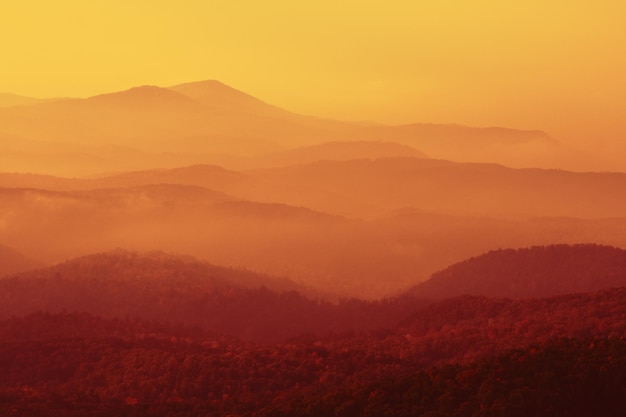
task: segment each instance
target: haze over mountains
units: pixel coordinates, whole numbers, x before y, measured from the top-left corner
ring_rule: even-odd
[[[375,297],[394,294],[424,280],[441,268],[492,249],[561,243],[595,243],[625,246],[626,174],[577,172],[532,168],[515,168],[480,162],[455,162],[436,158],[491,160],[496,148],[531,166],[541,158],[520,148],[542,144],[538,149],[558,149],[561,145],[541,131],[426,124],[399,126],[367,125],[295,115],[213,80],[165,88],[148,86],[82,99],[72,99],[0,109],[0,198],[0,241],[45,264],[118,247],[140,250],[165,250],[194,255],[222,265],[287,276],[304,285],[343,296]]]
[[[576,415],[575,410],[593,410],[588,415],[620,416],[626,378],[626,213],[626,173],[578,170],[595,163],[540,130],[419,123],[400,126],[330,120],[291,113],[214,80],[167,87],[144,86],[82,99],[35,100],[0,95],[0,375],[0,414],[10,416],[265,416],[413,416],[539,415],[536,404],[544,404],[550,415]],[[573,393],[559,385],[603,388]]]
[[[496,162],[519,167],[580,167],[580,156],[540,131],[524,131],[502,128],[476,128],[454,125],[418,124],[402,126],[366,125],[361,123],[343,122],[299,115],[278,108],[216,81],[202,81],[169,87],[143,86],[82,99],[67,99],[24,106],[10,106],[11,100],[4,100],[9,106],[0,109],[0,147],[6,156],[0,162],[8,168],[3,169],[67,175],[81,175],[158,166],[169,167],[199,163],[214,163],[223,164],[243,156],[261,157],[261,165],[266,165],[272,154],[296,147],[315,145],[325,142],[390,142],[412,147],[433,157],[471,162]],[[55,142],[56,149],[43,155],[32,146],[33,142]],[[405,149],[398,149],[397,154],[384,156],[407,156]]]
[[[53,2],[5,1],[0,8],[1,66],[0,75],[0,417],[626,417],[626,87],[625,30],[626,2],[610,1],[330,1],[100,1],[57,0]]]

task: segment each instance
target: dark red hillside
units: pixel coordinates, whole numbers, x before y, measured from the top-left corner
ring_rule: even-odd
[[[563,294],[593,291],[626,286],[626,251],[618,248],[591,244],[561,245],[539,246],[523,249],[500,249],[460,262],[432,275],[431,279],[415,287],[415,294],[422,297],[435,298],[447,298],[465,294],[493,297],[508,297],[515,298],[542,297]]]
[[[52,312],[82,312],[107,318],[128,318],[199,327],[205,330],[257,341],[275,341],[308,333],[323,334],[348,331],[377,329],[395,325],[423,305],[412,297],[373,302],[347,299],[337,304],[305,297],[307,289],[288,280],[241,270],[219,267],[187,257],[168,255],[160,252],[141,254],[119,250],[112,252],[82,257],[51,267],[22,274],[0,280],[0,318],[19,317],[42,311]]]

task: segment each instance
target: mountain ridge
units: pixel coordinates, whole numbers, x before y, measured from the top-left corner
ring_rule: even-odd
[[[446,298],[464,295],[492,297],[527,298],[556,296],[571,293],[597,291],[617,287],[626,287],[626,250],[610,246],[591,244],[577,244],[575,245],[559,245],[537,246],[526,248],[493,250],[478,256],[464,260],[432,275],[430,279],[414,288],[413,293],[419,296],[429,298]]]
[[[474,127],[450,124],[364,125],[360,123],[341,121],[297,114],[280,108],[215,80],[205,80],[166,87],[140,86],[121,91],[101,94],[82,99],[69,99],[15,108],[0,108],[0,123],[6,132],[29,139],[85,144],[89,141],[101,145],[127,145],[143,151],[178,152],[182,150],[211,154],[231,154],[243,156],[256,156],[296,146],[310,146],[325,142],[358,142],[362,141],[395,142],[401,145],[411,146],[432,157],[473,162],[481,160],[519,167],[532,166],[538,160],[542,167],[560,165],[565,158],[563,146],[543,131],[498,127]]]

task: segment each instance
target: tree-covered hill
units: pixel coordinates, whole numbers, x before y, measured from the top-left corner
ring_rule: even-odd
[[[415,287],[415,294],[424,297],[443,299],[464,294],[516,298],[541,297],[580,292],[596,291],[609,288],[626,286],[626,250],[613,247],[591,244],[561,245],[537,246],[521,249],[500,249],[460,262],[432,275],[431,279]]]
[[[409,296],[372,302],[350,299],[335,303],[305,296],[307,289],[287,280],[242,270],[219,267],[189,257],[170,255],[161,252],[141,253],[118,250],[110,252],[82,257],[53,266],[17,275],[0,280],[0,318],[22,316],[40,311],[55,312],[83,312],[107,318],[132,318],[193,326],[250,340],[277,341],[307,333],[321,334],[382,328],[394,325],[425,304]]]

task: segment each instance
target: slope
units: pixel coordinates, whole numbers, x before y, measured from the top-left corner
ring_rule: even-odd
[[[308,146],[331,141],[379,141],[394,142],[415,147],[432,156],[465,161],[491,161],[523,167],[536,166],[563,166],[563,160],[572,155],[563,154],[563,146],[542,132],[499,128],[474,128],[465,126],[416,124],[404,126],[365,125],[298,115],[278,108],[217,81],[209,80],[178,85],[169,88],[143,86],[83,99],[69,99],[33,105],[0,109],[0,123],[3,133],[34,140],[64,142],[77,144],[129,146],[145,152],[174,152],[257,156],[297,146]]]
[[[500,217],[538,217],[553,216],[586,217],[621,217],[626,210],[626,195],[620,191],[626,188],[626,173],[578,173],[565,171],[534,169],[513,169],[493,164],[463,163],[421,158],[383,158],[374,160],[326,161],[288,167],[248,171],[246,173],[260,181],[234,192],[244,198],[261,201],[272,200],[348,216],[365,217],[385,215],[394,210],[409,207],[452,214]]]
[[[379,328],[395,324],[418,308],[420,302],[409,298],[381,303],[370,303],[354,300],[336,304],[309,299],[295,290],[309,292],[306,288],[290,281],[245,271],[214,266],[189,257],[175,256],[157,252],[142,254],[118,250],[75,259],[50,267],[6,278],[0,281],[0,317],[23,316],[42,311],[57,313],[64,311],[83,312],[107,318],[136,318],[146,321],[154,320],[175,325],[196,326],[206,330],[258,341],[275,341],[312,332],[321,333]]]
[[[626,286],[626,250],[605,246],[586,244],[587,245],[555,245],[514,250],[510,249],[492,251],[480,256],[463,261],[434,274],[431,279],[415,287],[415,293],[423,297],[446,298],[464,294],[516,298],[541,297],[562,294],[593,291],[609,288]]]

